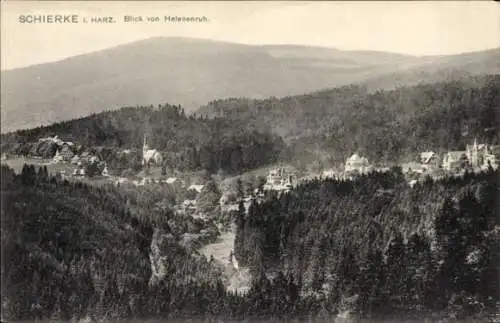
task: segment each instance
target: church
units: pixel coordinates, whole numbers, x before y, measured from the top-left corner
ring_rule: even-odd
[[[154,149],[150,149],[149,145],[147,141],[147,136],[148,135],[144,134],[143,146],[142,165],[145,166],[153,164],[154,165],[161,165],[163,158],[161,154],[158,150]]]
[[[466,153],[468,161],[471,166],[476,169],[481,168],[483,169],[491,166],[492,168],[496,169],[498,166],[496,157],[492,150],[492,148],[487,145],[483,144],[478,144],[475,139],[473,145],[466,145]]]

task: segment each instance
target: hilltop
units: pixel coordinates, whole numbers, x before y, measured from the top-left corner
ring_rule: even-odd
[[[445,58],[421,58],[390,53],[365,51],[345,51],[329,48],[288,45],[258,46],[185,38],[167,38],[159,37],[139,41],[50,63],[9,70],[1,72],[2,86],[2,132],[44,125],[130,105],[140,105],[152,102],[169,102],[182,105],[188,114],[209,101],[225,97],[240,97],[263,98],[271,96],[287,96],[350,84],[364,82],[377,77],[389,77],[380,84],[390,87],[395,83],[391,75],[419,67],[433,71],[446,62],[448,68],[464,69],[475,74],[480,74],[498,67],[494,60],[499,51],[469,54],[474,58],[460,57],[448,64]],[[483,60],[488,61],[481,66]],[[469,67],[471,61],[475,62]]]

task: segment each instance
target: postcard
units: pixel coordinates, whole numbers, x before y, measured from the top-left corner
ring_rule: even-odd
[[[2,322],[343,322],[500,322],[500,222],[499,218],[500,110],[500,6],[492,1],[106,1],[1,1],[1,318]]]

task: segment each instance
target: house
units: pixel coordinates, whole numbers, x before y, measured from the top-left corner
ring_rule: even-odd
[[[268,190],[285,191],[291,189],[296,181],[296,176],[293,171],[288,170],[284,168],[277,168],[279,169],[274,169],[269,172],[266,178],[266,182],[264,185],[264,190]]]
[[[184,211],[189,211],[187,210],[194,211],[196,210],[196,200],[191,200],[187,199],[182,203],[182,207]]]
[[[444,170],[449,171],[455,171],[463,169],[468,165],[468,161],[467,154],[465,151],[449,151],[444,155],[443,160],[442,166]]]
[[[170,177],[166,179],[165,182],[166,183],[172,185],[177,181],[177,178],[173,177]]]
[[[136,186],[143,186],[144,184],[142,181],[141,179],[141,181],[137,180],[133,180],[132,183]]]
[[[57,149],[56,153],[53,158],[52,161],[54,163],[59,163],[63,162],[63,156],[61,154],[59,149]]]
[[[108,169],[107,164],[104,164],[104,167],[102,171],[102,175],[105,176],[109,176],[109,172]]]
[[[336,176],[336,172],[332,169],[328,170],[323,171],[322,176],[324,178],[329,178],[334,179]]]
[[[37,141],[42,142],[48,142],[46,141],[52,142],[58,145],[59,146],[64,146],[64,145],[72,147],[74,146],[74,143],[69,141],[65,141],[61,139],[56,135],[57,136],[51,137],[41,138]]]
[[[202,190],[204,186],[205,185],[196,185],[194,184],[190,186],[189,185],[188,190],[194,190],[198,193],[200,193]]]
[[[154,183],[154,179],[149,176],[146,176],[142,178],[140,182],[141,185],[152,184]]]
[[[441,165],[441,161],[439,155],[434,152],[430,151],[431,152],[422,152],[420,155],[420,162],[427,167],[438,167]]]
[[[408,162],[410,163],[405,163],[401,165],[402,170],[404,174],[408,174],[415,173],[420,174],[424,172],[424,168],[422,164],[421,163],[413,162]]]
[[[73,175],[76,176],[84,176],[86,175],[86,171],[85,167],[80,167],[76,168],[73,172]]]
[[[128,182],[128,179],[126,178],[119,178],[115,180],[114,183],[116,185],[122,184]]]
[[[98,163],[100,161],[98,157],[96,156],[91,156],[89,159],[89,163]]]
[[[80,159],[80,157],[76,155],[71,159],[71,164],[77,165],[79,163]]]
[[[350,157],[346,160],[345,167],[345,173],[350,173],[357,172],[363,174],[363,173],[367,173],[371,169],[371,165],[369,163],[367,158],[359,156],[359,155],[355,153]]]
[[[66,162],[70,162],[71,160],[74,156],[74,154],[70,147],[68,145],[64,145],[57,149],[55,154],[53,158],[53,162],[55,163]]]

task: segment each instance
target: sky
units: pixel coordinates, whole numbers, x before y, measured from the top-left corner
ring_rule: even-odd
[[[500,4],[492,1],[463,1],[365,2],[360,1],[346,2],[265,2],[253,1],[237,2],[109,1],[62,1],[58,2],[2,1],[1,42],[1,69],[5,70],[58,60],[142,39],[158,36],[190,37],[253,44],[294,44],[332,47],[345,50],[371,50],[395,52],[420,56],[454,54],[500,47]],[[124,23],[124,15],[146,16],[206,16],[209,22],[190,22]],[[19,15],[45,15],[49,14],[75,14],[79,16],[79,24],[19,23]],[[96,16],[112,16],[116,22],[109,24],[82,23],[83,18],[89,19]]]

